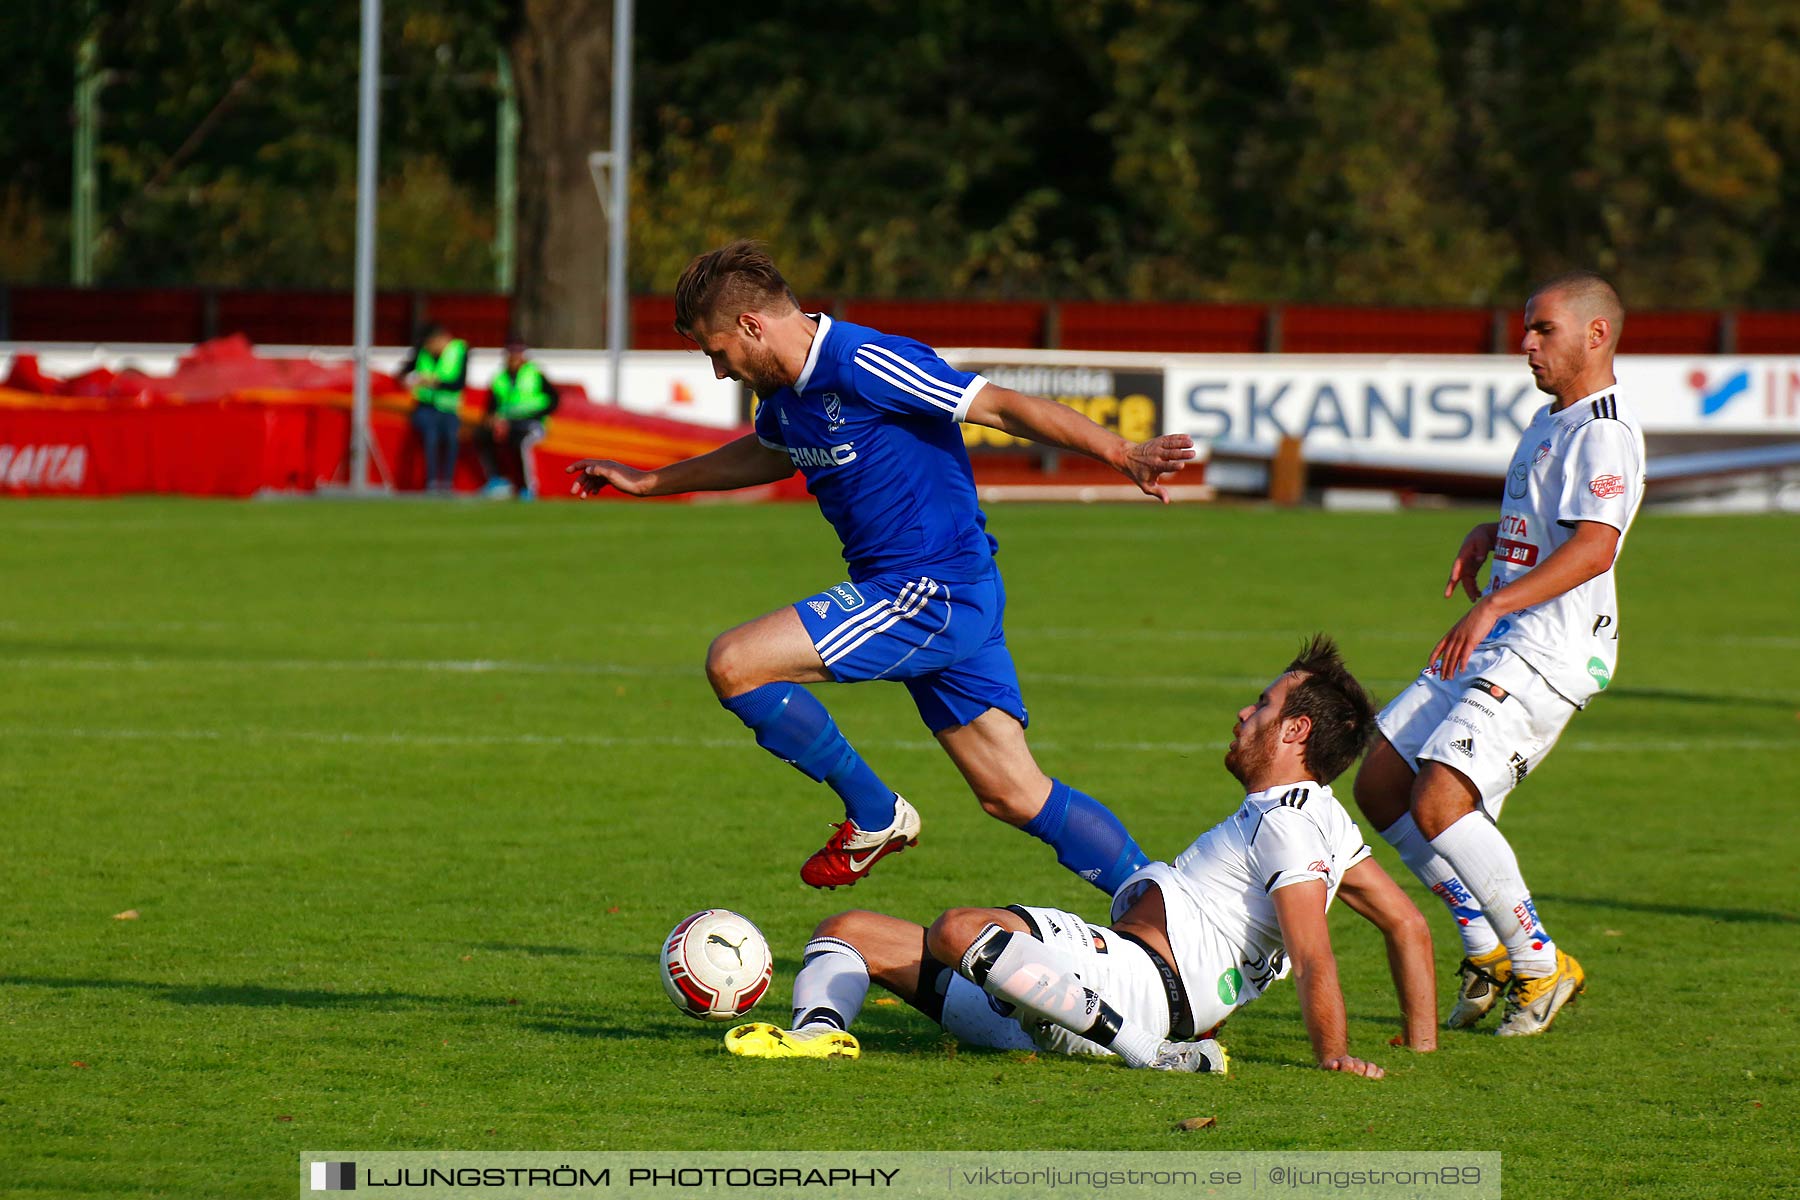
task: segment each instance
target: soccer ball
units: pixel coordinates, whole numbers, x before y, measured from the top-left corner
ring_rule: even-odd
[[[661,957],[661,982],[672,1003],[685,1014],[703,1021],[728,1021],[748,1013],[766,991],[772,976],[772,955],[766,939],[750,920],[730,910],[709,909],[684,918],[666,938]]]

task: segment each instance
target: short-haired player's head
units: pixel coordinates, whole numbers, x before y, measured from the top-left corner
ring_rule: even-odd
[[[1348,670],[1333,639],[1322,633],[1314,635],[1283,673],[1297,677],[1288,690],[1280,714],[1285,721],[1304,716],[1311,720],[1311,732],[1304,745],[1304,761],[1313,780],[1329,784],[1360,757],[1374,733],[1375,704],[1370,694]]]
[[[758,395],[768,396],[790,381],[796,372],[785,369],[773,343],[773,332],[799,312],[798,302],[769,255],[757,242],[738,241],[694,258],[683,272],[676,289],[676,329],[708,355],[717,378],[733,378],[748,384]]]
[[[1373,732],[1375,707],[1370,695],[1348,671],[1333,640],[1319,633],[1252,704],[1241,709],[1224,761],[1228,770],[1249,790],[1256,791],[1303,777],[1329,784],[1361,755]]]
[[[1616,289],[1604,278],[1591,270],[1574,270],[1547,279],[1534,290],[1525,308],[1525,330],[1521,345],[1539,390],[1572,400],[1579,397],[1597,372],[1609,372],[1624,327],[1625,311]]]
[[[684,336],[699,342],[701,330],[731,326],[742,313],[760,313],[779,316],[795,311],[799,302],[762,244],[747,240],[740,240],[695,257],[684,270],[677,283],[675,329]]]

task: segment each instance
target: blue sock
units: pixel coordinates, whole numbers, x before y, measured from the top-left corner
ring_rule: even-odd
[[[825,707],[807,689],[791,683],[771,683],[720,702],[754,732],[758,744],[813,779],[828,784],[842,797],[848,817],[862,830],[882,829],[893,823],[895,793],[887,787],[844,738]]]
[[[1060,864],[1109,895],[1149,860],[1118,818],[1100,802],[1054,778],[1049,796],[1041,812],[1022,829],[1055,849]]]

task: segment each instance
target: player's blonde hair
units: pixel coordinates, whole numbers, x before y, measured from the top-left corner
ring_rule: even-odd
[[[742,239],[695,257],[684,270],[676,286],[676,331],[693,340],[695,330],[723,312],[734,318],[739,313],[756,311],[782,315],[799,308],[794,294],[761,243]]]

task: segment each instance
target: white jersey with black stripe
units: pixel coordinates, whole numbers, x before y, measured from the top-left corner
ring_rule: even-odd
[[[1644,494],[1646,445],[1636,417],[1619,400],[1616,385],[1557,410],[1545,404],[1524,432],[1508,472],[1488,591],[1503,589],[1531,570],[1572,537],[1579,522],[1602,522],[1620,531],[1619,551]],[[1571,590],[1500,619],[1486,641],[1513,651],[1571,703],[1580,706],[1608,684],[1615,670],[1620,623],[1613,567]]]
[[[1153,863],[1130,878],[1114,896],[1113,918],[1121,917],[1149,883],[1163,890],[1169,940],[1176,968],[1197,1005],[1216,990],[1229,1008],[1252,999],[1285,971],[1285,949],[1271,893],[1290,884],[1316,879],[1325,882],[1329,907],[1346,872],[1370,854],[1359,828],[1327,785],[1305,780],[1250,794],[1233,814],[1203,834],[1170,864]]]

